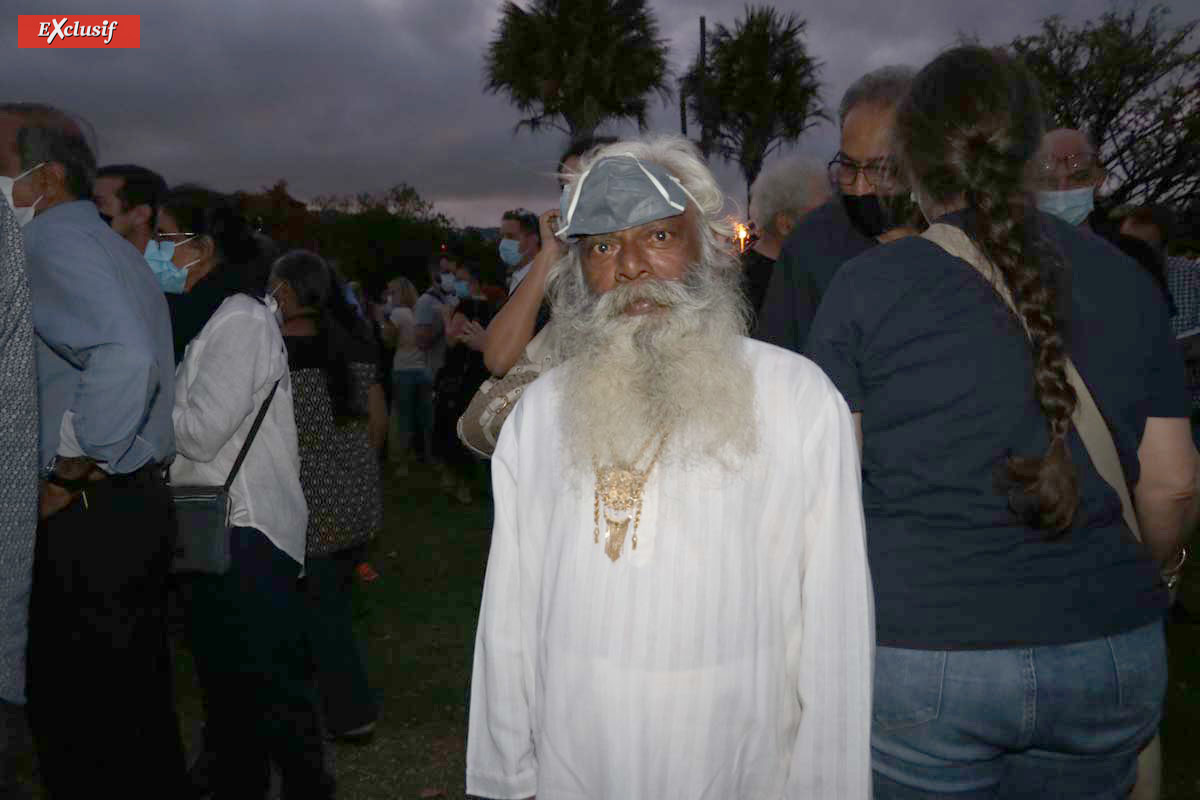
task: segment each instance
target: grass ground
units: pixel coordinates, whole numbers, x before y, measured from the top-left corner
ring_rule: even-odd
[[[372,742],[365,745],[334,745],[332,755],[342,800],[414,800],[433,798],[463,799],[468,685],[473,639],[489,542],[490,506],[483,482],[476,487],[474,505],[461,506],[440,489],[432,473],[416,472],[404,480],[387,480],[387,530],[374,545],[371,561],[382,577],[370,584],[361,585],[356,600],[359,631],[367,650],[372,680],[382,696],[383,717]],[[1172,625],[1169,629],[1172,674],[1163,733],[1165,757],[1164,800],[1189,800],[1200,797],[1200,764],[1192,737],[1200,731],[1200,626]],[[195,744],[201,722],[199,700],[190,655],[180,647],[177,660],[181,718],[188,745]],[[1200,570],[1193,566],[1183,585],[1183,603],[1200,613]]]

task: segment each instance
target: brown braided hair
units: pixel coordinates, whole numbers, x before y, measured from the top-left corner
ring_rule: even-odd
[[[1078,504],[1077,476],[1067,442],[1077,398],[1066,377],[1067,352],[1057,312],[1059,299],[1054,275],[1062,274],[1058,256],[1038,237],[1033,207],[1024,188],[1025,167],[1039,146],[1043,128],[1037,85],[1026,69],[1003,51],[968,45],[951,50],[931,62],[916,76],[910,93],[897,110],[896,132],[899,160],[922,197],[942,206],[967,205],[967,232],[997,269],[1010,293],[1030,340],[1036,398],[1049,426],[1050,446],[1041,458],[1008,455],[1002,488],[1008,492],[1011,508],[1027,523],[1056,537],[1069,527]]]

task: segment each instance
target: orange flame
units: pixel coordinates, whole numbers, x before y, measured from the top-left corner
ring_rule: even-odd
[[[749,231],[746,225],[739,223],[736,226],[736,234],[739,241],[739,251],[744,252],[746,241],[749,235]]]

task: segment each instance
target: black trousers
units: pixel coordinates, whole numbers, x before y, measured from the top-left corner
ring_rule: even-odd
[[[165,612],[167,581],[174,535],[174,519],[169,492],[158,469],[148,468],[131,475],[111,477],[88,488],[85,496],[38,525],[29,627],[28,688],[30,722],[42,778],[51,798],[140,797],[189,797],[185,760],[176,712]]]
[[[205,694],[207,721],[204,744],[215,755],[214,786],[216,800],[262,800],[269,785],[269,762],[274,761],[280,769],[285,800],[328,800],[334,796],[333,778],[324,770],[324,742],[318,719],[315,688],[305,640],[305,604],[297,583],[298,565],[255,528],[234,528],[231,540],[232,567],[226,575],[190,577],[190,629],[198,676]]]
[[[302,583],[306,602],[307,622],[306,626],[307,640],[319,688],[325,729],[336,736],[377,721],[379,717],[379,703],[370,686],[364,657],[353,628],[353,594],[356,578],[355,568],[365,554],[366,546],[357,546],[322,556],[309,555],[306,560],[306,576]]]

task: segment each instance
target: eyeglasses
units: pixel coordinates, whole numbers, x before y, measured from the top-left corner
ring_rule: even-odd
[[[859,173],[863,175],[867,183],[873,188],[888,187],[896,182],[897,168],[890,158],[878,158],[862,164],[839,152],[828,165],[830,181],[848,189],[856,183]]]
[[[1090,185],[1102,174],[1103,170],[1094,153],[1085,152],[1058,156],[1048,156],[1032,162],[1031,167],[1035,182],[1040,186],[1046,188],[1056,188],[1062,180],[1068,187],[1077,188]]]
[[[178,246],[197,237],[195,233],[189,232],[179,232],[175,233],[159,232],[154,233],[154,239],[161,244],[170,243]]]

